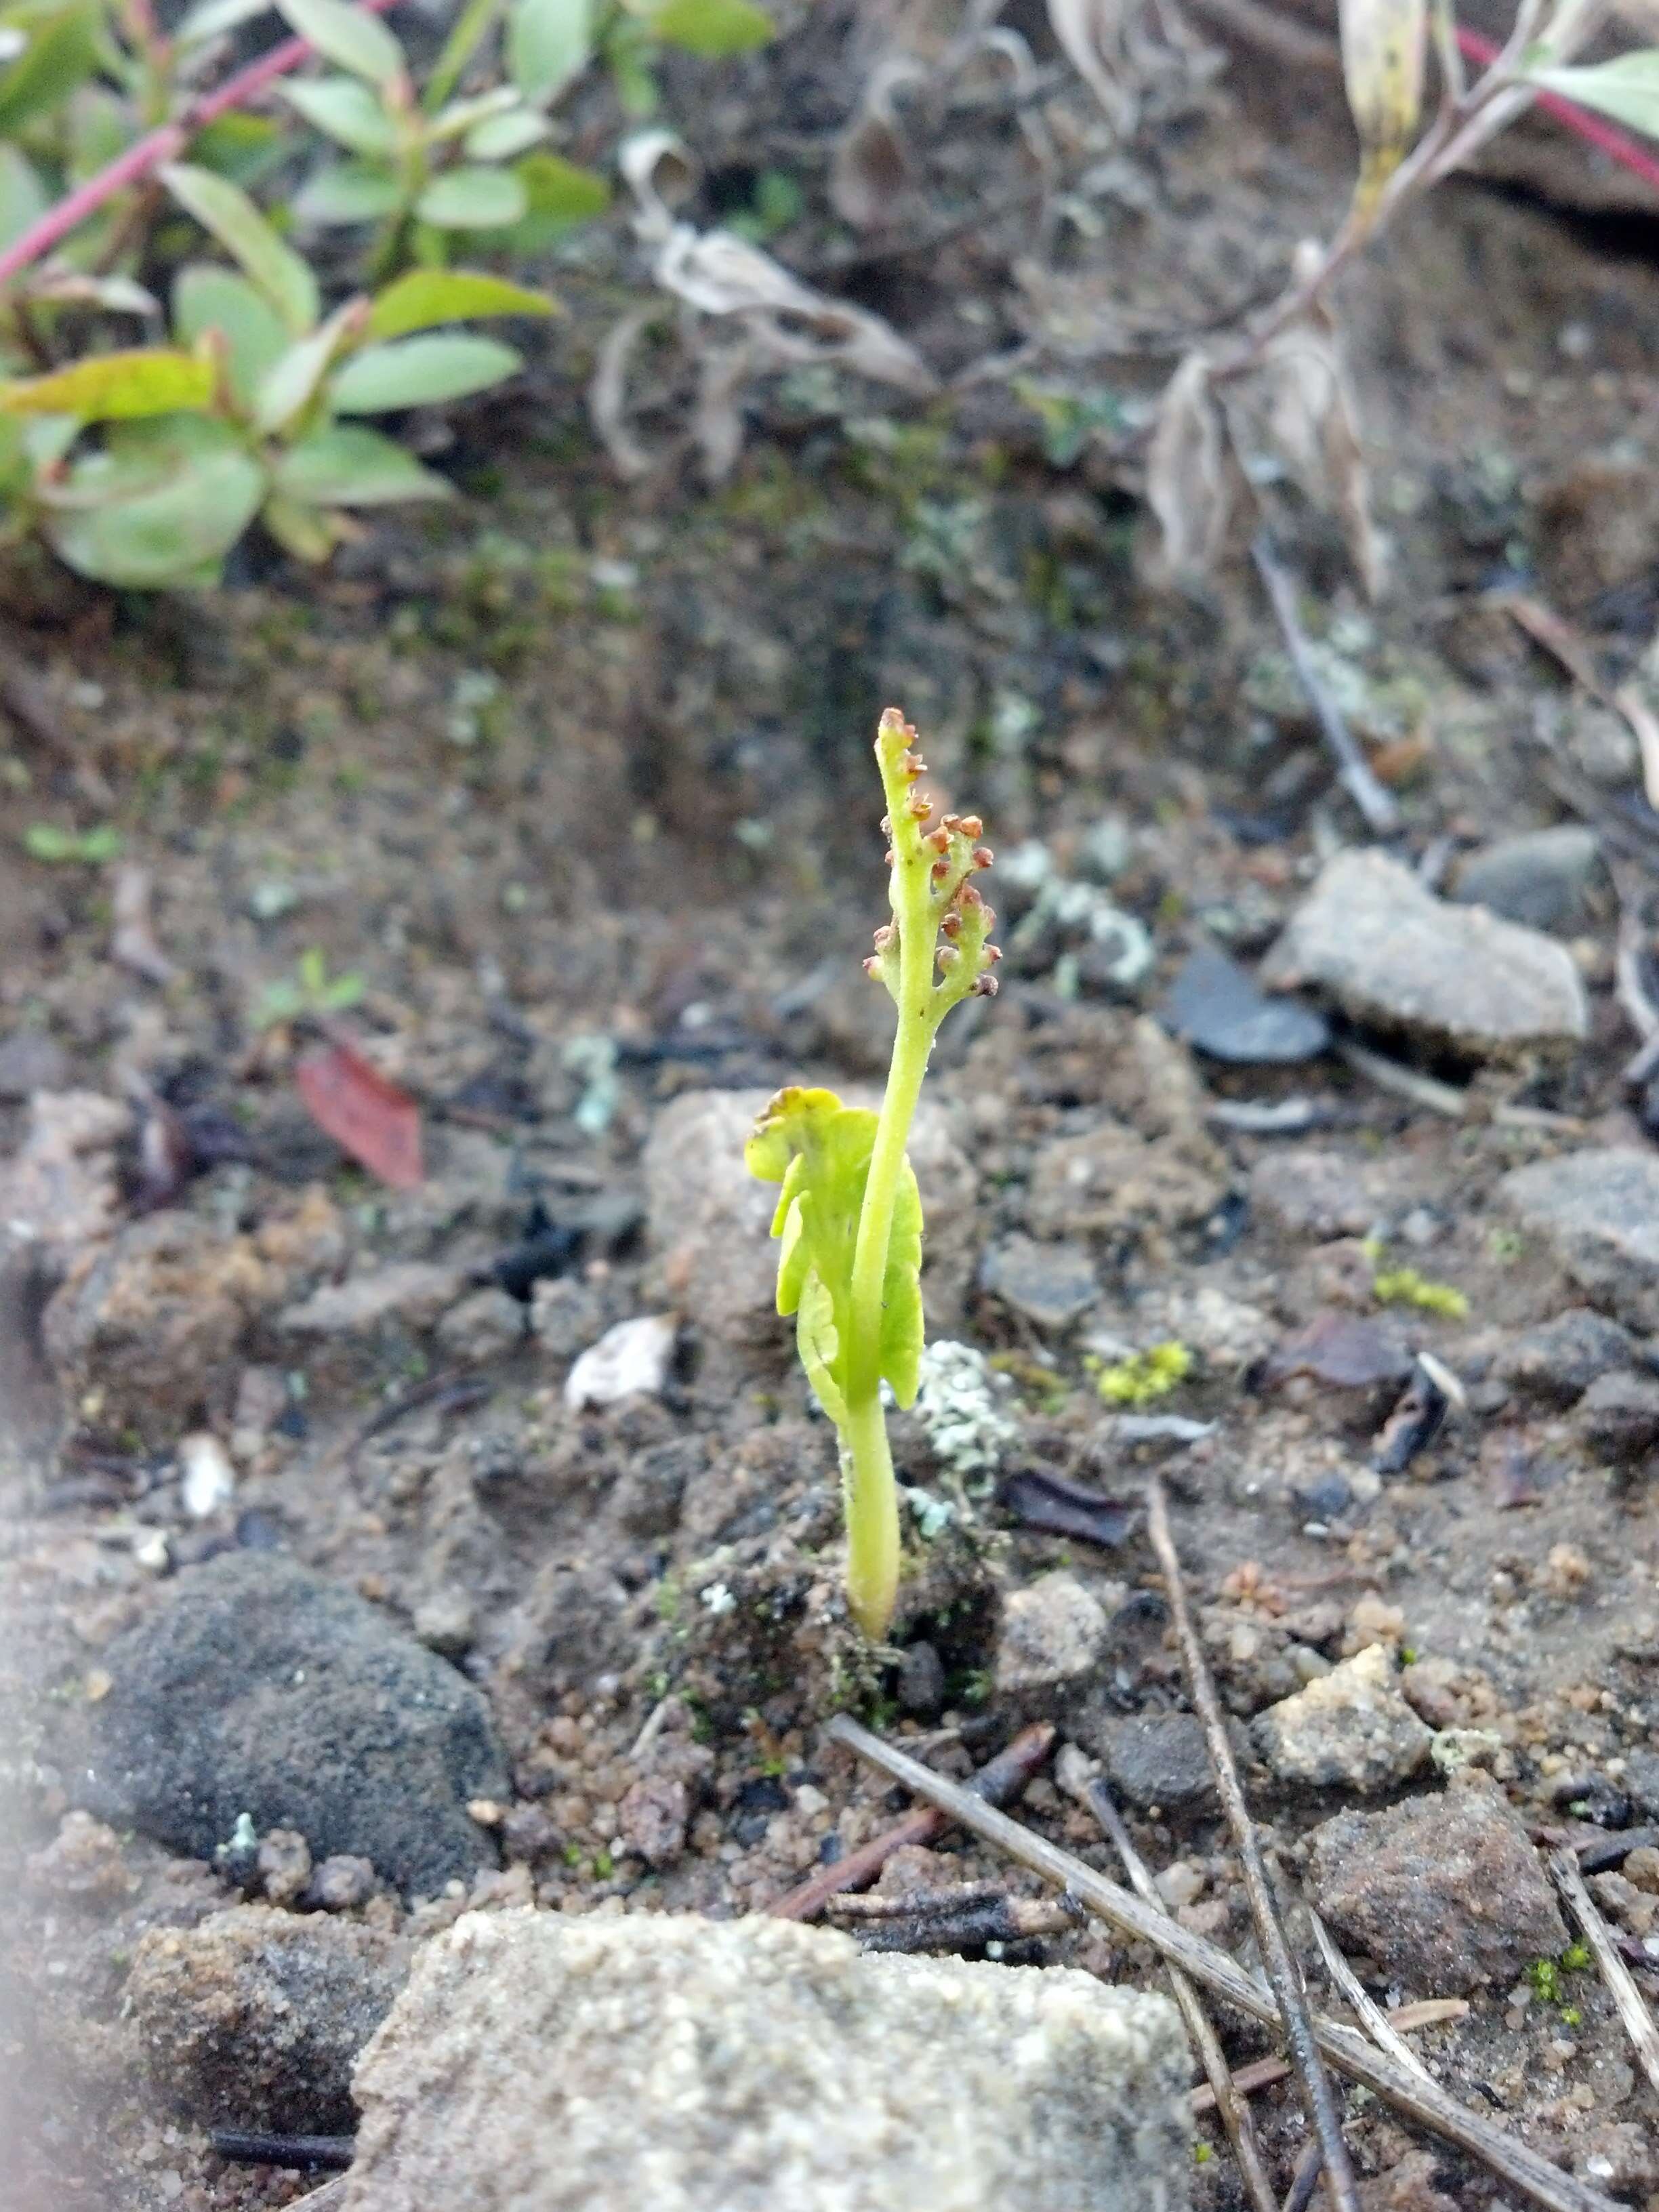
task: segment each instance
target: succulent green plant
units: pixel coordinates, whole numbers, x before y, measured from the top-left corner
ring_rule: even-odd
[[[922,1207],[906,1148],[935,1037],[945,1016],[967,996],[994,994],[999,949],[988,940],[994,917],[973,879],[992,863],[978,818],[945,814],[934,822],[933,803],[915,788],[926,767],[902,713],[890,708],[881,717],[875,749],[886,800],[892,921],[878,929],[866,970],[885,986],[896,1007],[896,1030],[880,1113],[847,1105],[831,1091],[792,1086],[777,1092],[762,1113],[745,1149],[745,1164],[757,1179],[781,1185],[771,1231],[781,1242],[776,1307],[796,1316],[798,1352],[816,1397],[836,1425],[840,1448],[848,1539],[848,1595],[855,1619],[872,1640],[880,1640],[893,1617],[900,1571],[898,1502],[881,1391],[884,1382],[902,1408],[915,1401],[925,1337],[921,1295]]]

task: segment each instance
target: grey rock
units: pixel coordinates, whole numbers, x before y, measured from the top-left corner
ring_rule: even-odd
[[[1560,1407],[1572,1404],[1602,1375],[1629,1364],[1636,1355],[1636,1340],[1619,1324],[1589,1307],[1569,1308],[1505,1345],[1494,1364],[1495,1378],[1511,1388]]]
[[[419,1642],[431,1650],[453,1657],[466,1651],[474,1642],[477,1626],[476,1610],[466,1589],[453,1585],[434,1589],[416,1604],[413,1616],[413,1631]]]
[[[602,1335],[611,1316],[601,1290],[578,1277],[566,1277],[537,1283],[531,1297],[531,1329],[544,1353],[556,1361],[572,1361]]]
[[[359,2063],[354,2088],[363,2115],[341,2212],[579,2212],[650,2204],[655,2212],[969,2212],[1027,2199],[1039,2173],[1043,2202],[1074,2212],[1184,2212],[1190,2159],[1187,2047],[1174,2010],[1162,1996],[1107,1989],[1083,1973],[904,1956],[865,1956],[841,1934],[761,1917],[719,1924],[688,1916],[578,1917],[526,1911],[466,1916],[422,1949],[409,1986]]]
[[[307,1888],[312,1872],[312,1860],[306,1838],[292,1830],[274,1829],[259,1840],[255,1869],[265,1899],[273,1905],[290,1905]]]
[[[1578,825],[1566,824],[1497,841],[1464,860],[1451,895],[1457,903],[1481,906],[1507,920],[1543,931],[1569,930],[1586,919],[1586,896],[1601,860],[1601,842],[1594,831]]]
[[[1165,1712],[1103,1718],[1087,1731],[1090,1746],[1102,1759],[1107,1778],[1115,1791],[1143,1811],[1157,1807],[1167,1813],[1187,1813],[1212,1808],[1215,1802],[1213,1771],[1201,1721],[1191,1713]]]
[[[1378,1208],[1368,1194],[1361,1169],[1344,1153],[1300,1146],[1265,1153],[1250,1170],[1249,1191],[1252,1210],[1290,1234],[1326,1241],[1364,1232],[1374,1224]]]
[[[1347,1787],[1364,1793],[1386,1790],[1406,1779],[1420,1765],[1429,1749],[1432,1734],[1400,1694],[1391,1654],[1381,1645],[1371,1645],[1259,1716],[1250,1731],[1259,1753],[1279,1782],[1316,1788]]]
[[[700,1091],[680,1095],[658,1115],[644,1152],[649,1240],[662,1260],[676,1297],[695,1314],[700,1328],[726,1341],[745,1344],[781,1330],[775,1309],[777,1247],[769,1237],[777,1188],[755,1181],[744,1165],[744,1145],[770,1092]],[[975,1237],[976,1179],[942,1109],[924,1103],[916,1115],[908,1150],[922,1198],[926,1227],[923,1283],[930,1322],[937,1328],[958,1314]],[[843,1096],[850,1105],[879,1105],[878,1095],[852,1087]]]
[[[1307,1877],[1310,1900],[1348,1949],[1370,1955],[1389,1979],[1417,1994],[1459,1996],[1485,1983],[1510,1983],[1539,1956],[1556,1957],[1569,1940],[1556,1903],[1524,1827],[1491,1777],[1466,1768],[1454,1775],[1443,1793],[1415,1796],[1375,1814],[1344,1813],[1310,1832]]]
[[[1659,1328],[1659,1153],[1628,1147],[1588,1148],[1512,1170],[1499,1185],[1500,1200],[1525,1230],[1538,1237],[1585,1294],[1628,1327],[1643,1332]]]
[[[1068,1573],[1056,1571],[1011,1594],[1005,1604],[994,1669],[995,1687],[1004,1695],[1050,1688],[1086,1679],[1096,1668],[1109,1632],[1109,1617],[1097,1599]]]
[[[1165,1025],[1201,1053],[1219,1061],[1243,1065],[1285,1065],[1305,1062],[1326,1052],[1330,1042],[1330,1024],[1317,1010],[1265,994],[1247,970],[1212,947],[1196,951],[1186,962],[1160,1010]]]
[[[198,2127],[215,2124],[283,2132],[348,2132],[355,2124],[349,2078],[356,2058],[386,2015],[407,1975],[411,1947],[405,1939],[358,1923],[242,1905],[213,1915],[191,1929],[150,1929],[139,1942],[125,1990],[124,2008],[153,2086],[170,2106]]]
[[[896,1696],[901,1710],[918,1718],[935,1718],[944,1707],[948,1685],[943,1661],[934,1644],[924,1640],[913,1644],[904,1650],[898,1673]]]
[[[60,1092],[70,1070],[66,1054],[53,1038],[40,1029],[19,1028],[0,1039],[0,1102],[15,1103],[27,1098],[35,1092]]]
[[[362,1856],[350,1854],[333,1854],[314,1868],[301,1902],[308,1911],[347,1911],[365,1903],[376,1893],[379,1884],[372,1862]]]
[[[1588,1034],[1588,1008],[1578,972],[1565,948],[1549,938],[1478,908],[1455,905],[1434,897],[1404,864],[1376,851],[1349,849],[1333,857],[1266,958],[1261,981],[1275,990],[1316,988],[1356,1018],[1402,1030],[1416,1039],[1478,1057],[1506,1058],[1535,1048],[1565,1048],[1581,1042]]]
[[[1577,1418],[1591,1448],[1615,1465],[1627,1466],[1648,1455],[1659,1442],[1659,1377],[1613,1370],[1596,1378],[1580,1401]]]
[[[1625,1753],[1625,1771],[1620,1781],[1638,1811],[1648,1820],[1659,1820],[1659,1753],[1638,1747]]]
[[[112,1687],[86,1715],[91,1734],[80,1795],[100,1816],[136,1826],[179,1852],[208,1859],[246,1813],[257,1832],[289,1827],[305,1836],[314,1860],[341,1853],[363,1856],[400,1889],[429,1894],[493,1859],[493,1846],[465,1811],[469,1799],[510,1796],[504,1761],[480,1692],[356,1595],[278,1554],[226,1553],[177,1577],[147,1619],[108,1644],[101,1660]]]
[[[0,1226],[62,1261],[90,1241],[107,1236],[118,1220],[119,1203],[115,1149],[131,1126],[131,1112],[124,1103],[90,1091],[37,1093],[31,1100],[29,1121],[20,1151],[0,1168]]]
[[[416,1334],[430,1329],[464,1289],[464,1278],[457,1269],[429,1262],[409,1261],[370,1270],[325,1286],[278,1316],[278,1327],[289,1336],[322,1340],[343,1337],[374,1336],[387,1322],[395,1322]]]
[[[1088,1252],[1076,1244],[1042,1243],[1018,1235],[988,1249],[981,1265],[981,1287],[1042,1332],[1059,1333],[1075,1322],[1098,1301],[1099,1285]]]
[[[484,1288],[464,1298],[443,1315],[436,1328],[437,1343],[447,1357],[463,1364],[479,1364],[514,1350],[526,1336],[527,1315],[525,1305],[499,1288]]]

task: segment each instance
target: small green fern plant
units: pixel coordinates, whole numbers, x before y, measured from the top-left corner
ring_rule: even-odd
[[[759,1180],[781,1185],[771,1233],[781,1241],[776,1308],[796,1316],[798,1349],[812,1390],[838,1432],[848,1531],[848,1596],[854,1618],[872,1642],[884,1637],[894,1613],[900,1569],[899,1509],[881,1392],[884,1382],[902,1408],[915,1397],[925,1333],[920,1279],[923,1227],[921,1200],[906,1149],[935,1036],[946,1013],[967,996],[994,994],[999,949],[988,939],[995,918],[972,879],[992,863],[976,817],[944,814],[934,823],[933,803],[915,788],[927,768],[902,713],[890,708],[882,716],[874,748],[887,802],[891,921],[878,929],[866,970],[886,987],[896,1007],[896,1030],[880,1114],[847,1106],[831,1091],[793,1086],[778,1091],[761,1114],[745,1150],[746,1166]]]

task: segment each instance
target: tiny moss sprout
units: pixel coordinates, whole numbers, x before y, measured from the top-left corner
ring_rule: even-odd
[[[897,1024],[880,1114],[847,1107],[833,1091],[793,1086],[778,1092],[762,1112],[744,1152],[748,1169],[761,1181],[781,1184],[772,1232],[781,1242],[777,1310],[797,1316],[797,1346],[811,1388],[838,1431],[848,1535],[848,1595],[855,1620],[872,1641],[884,1635],[895,1607],[901,1558],[898,1495],[886,1433],[883,1382],[902,1408],[913,1405],[920,1385],[924,1334],[921,1287],[922,1209],[906,1147],[936,1033],[945,1016],[965,997],[994,994],[999,949],[988,941],[994,917],[973,880],[992,863],[976,817],[940,814],[915,787],[926,770],[913,730],[896,708],[882,714],[875,750],[886,799],[892,921],[878,928],[866,969],[893,997]]]
[[[1139,1407],[1153,1402],[1172,1393],[1191,1371],[1194,1355],[1186,1345],[1173,1340],[1162,1342],[1102,1369],[1097,1378],[1097,1392],[1103,1401],[1109,1405]]]

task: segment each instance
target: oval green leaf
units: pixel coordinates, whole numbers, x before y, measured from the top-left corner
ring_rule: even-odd
[[[277,85],[277,92],[311,126],[350,151],[373,155],[390,155],[396,148],[398,133],[394,124],[370,87],[348,76],[319,80],[301,80]]]
[[[447,171],[434,179],[417,200],[416,212],[421,220],[443,229],[492,229],[513,224],[526,211],[529,198],[523,181],[514,173],[490,167],[465,167]]]
[[[388,86],[405,71],[403,49],[395,36],[378,18],[342,0],[278,0],[279,9],[291,27],[337,67],[381,87]]]
[[[470,161],[498,161],[510,159],[526,152],[548,135],[550,126],[544,116],[521,110],[486,118],[471,128],[465,138],[464,149]]]
[[[356,163],[337,163],[323,168],[307,179],[294,198],[293,210],[297,219],[321,226],[347,226],[383,220],[393,214],[401,206],[404,193],[397,178],[391,169]]]
[[[214,396],[214,370],[210,359],[173,349],[143,349],[91,356],[56,372],[0,385],[0,412],[69,416],[85,422],[129,420],[210,407]]]
[[[724,58],[753,50],[769,42],[776,33],[771,17],[750,0],[666,0],[648,16],[649,27],[659,39],[708,59]]]
[[[192,347],[210,329],[220,332],[227,349],[227,374],[234,397],[243,410],[251,410],[261,380],[289,344],[287,331],[264,295],[244,276],[214,264],[191,264],[181,268],[174,277],[172,295],[173,335]]]
[[[1629,53],[1595,65],[1540,70],[1528,80],[1535,86],[1601,113],[1646,136],[1659,138],[1659,49]]]
[[[330,399],[336,412],[347,415],[388,412],[460,398],[489,388],[518,372],[523,364],[520,354],[493,339],[465,334],[417,336],[366,348],[344,362],[331,381]]]
[[[314,398],[349,328],[362,313],[360,301],[348,301],[318,331],[295,343],[273,363],[260,383],[254,410],[255,427],[266,434],[283,428],[295,421]]]
[[[270,11],[274,0],[198,0],[198,4],[187,12],[173,34],[174,44],[181,49],[218,36]]]
[[[366,327],[366,337],[380,342],[440,325],[507,314],[547,316],[555,312],[557,303],[546,295],[489,274],[458,270],[413,270],[397,280],[374,300]]]
[[[157,173],[180,205],[231,254],[272,305],[292,335],[299,337],[314,326],[321,308],[318,284],[307,264],[277,236],[245,191],[227,179],[189,164],[165,164]]]
[[[453,497],[453,488],[446,478],[427,469],[393,441],[358,424],[333,424],[294,447],[280,461],[275,473],[276,489],[288,500],[314,506],[368,507]]]
[[[42,528],[60,558],[83,575],[115,586],[148,589],[201,586],[211,582],[225,554],[246,528],[265,495],[264,471],[240,447],[233,445],[179,453],[163,480],[135,495],[47,515]]]
[[[507,52],[509,75],[526,99],[538,105],[548,105],[585,65],[592,48],[592,14],[591,0],[515,0],[508,26]]]
[[[62,105],[74,89],[93,74],[98,60],[96,39],[100,11],[88,5],[76,4],[26,23],[28,44],[15,63],[0,75],[0,135],[14,138],[27,123]]]
[[[49,203],[47,192],[35,168],[18,147],[9,142],[0,141],[0,249],[9,246],[46,211]]]

